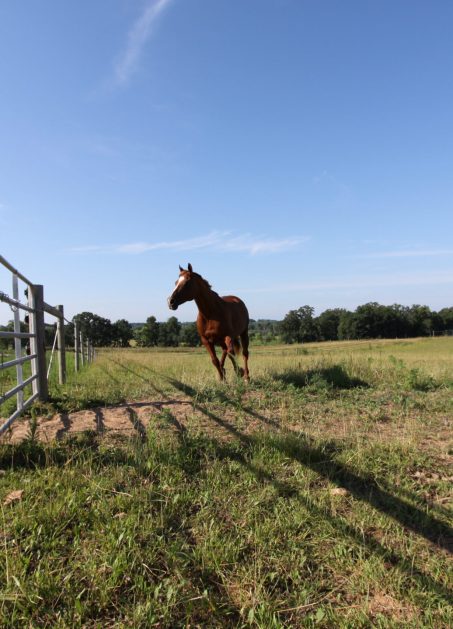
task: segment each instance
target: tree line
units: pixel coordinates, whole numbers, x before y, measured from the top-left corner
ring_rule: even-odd
[[[265,343],[275,342],[292,343],[300,343],[317,341],[383,338],[407,338],[453,331],[453,307],[447,307],[437,312],[424,305],[403,306],[398,304],[386,306],[373,301],[357,307],[354,311],[338,308],[326,310],[316,317],[314,308],[308,305],[289,311],[282,321],[265,319],[250,320],[249,333],[251,341]],[[115,322],[90,312],[82,312],[73,317],[72,323],[65,326],[66,344],[71,347],[74,343],[74,322],[78,323],[78,328],[96,347],[127,347],[131,345],[142,347],[171,347],[184,346],[195,347],[201,344],[195,323],[181,323],[174,315],[165,322],[158,322],[154,316],[148,317],[145,323],[133,324],[122,318]],[[52,346],[55,332],[55,325],[46,325],[46,346]],[[0,349],[12,349],[13,345],[12,339],[0,339]],[[13,330],[13,324],[11,320],[6,326],[0,326],[0,330]],[[25,324],[21,323],[21,331],[27,331]]]
[[[339,308],[327,309],[316,317],[314,308],[308,305],[289,311],[282,321],[265,319],[250,320],[249,333],[251,341],[266,343],[272,342],[299,343],[314,341],[383,338],[405,338],[430,335],[434,332],[439,333],[453,329],[453,307],[445,308],[437,312],[424,305],[405,306],[397,304],[387,306],[374,302],[358,306],[354,311]],[[83,334],[90,337],[95,346],[111,346],[126,347],[132,344],[141,347],[156,347],[199,346],[200,341],[195,323],[181,323],[174,315],[165,322],[160,322],[153,316],[148,317],[144,324],[131,324],[122,319],[113,323],[92,313],[83,312],[75,317]]]
[[[106,346],[121,347],[127,347],[132,344],[141,347],[152,347],[156,346],[167,347],[175,347],[180,345],[195,346],[200,343],[195,323],[180,323],[176,317],[171,317],[165,322],[158,322],[155,316],[149,316],[144,324],[132,324],[123,318],[113,323],[107,319],[90,312],[83,312],[73,317],[73,323],[67,326],[69,337],[74,336],[74,322],[77,322],[78,327],[85,339],[89,337],[94,345],[100,347]]]
[[[312,341],[387,338],[406,338],[432,335],[435,332],[442,333],[453,329],[453,307],[444,308],[438,312],[433,311],[427,306],[421,305],[403,306],[399,304],[388,306],[382,305],[376,302],[371,302],[357,307],[355,311],[337,308],[326,310],[315,318],[313,307],[306,305],[296,310],[291,310],[285,317],[280,325],[281,340],[286,343],[299,343]]]

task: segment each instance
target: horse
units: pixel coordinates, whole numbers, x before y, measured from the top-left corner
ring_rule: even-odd
[[[188,301],[194,300],[198,308],[198,313],[196,325],[202,343],[208,352],[222,382],[225,378],[225,372],[224,365],[227,355],[232,361],[236,374],[243,376],[245,381],[249,382],[248,356],[249,338],[248,334],[249,316],[247,308],[242,300],[235,296],[219,296],[202,276],[193,271],[192,266],[189,262],[187,270],[179,266],[180,273],[175,283],[175,288],[168,299],[168,305],[171,310],[176,310],[178,306]],[[234,355],[240,351],[241,345],[244,364],[244,369],[238,367]],[[216,344],[222,348],[222,355],[219,362],[215,348]]]

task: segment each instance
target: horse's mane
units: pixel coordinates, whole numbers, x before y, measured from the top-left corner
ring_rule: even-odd
[[[201,275],[195,272],[192,272],[192,275],[196,276],[196,278],[202,282],[205,286],[207,288],[218,296],[218,295],[212,288],[212,287],[207,280],[202,277]]]

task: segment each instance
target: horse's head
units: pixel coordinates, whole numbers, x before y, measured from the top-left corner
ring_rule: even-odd
[[[168,299],[168,305],[171,310],[176,310],[181,304],[194,299],[195,297],[195,285],[193,269],[190,263],[188,265],[188,269],[186,270],[179,266],[180,272],[179,276],[175,284],[175,288],[174,290]]]

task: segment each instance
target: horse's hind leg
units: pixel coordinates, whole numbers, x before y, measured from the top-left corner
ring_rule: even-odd
[[[235,355],[236,351],[236,346],[239,346],[239,342],[236,340],[234,340],[230,337],[225,337],[225,346],[227,350],[228,355],[233,365],[235,372],[237,376],[242,375],[241,370],[238,366],[236,360]]]
[[[248,349],[249,345],[249,340],[248,329],[240,335],[242,347],[242,351],[244,362],[244,371],[243,375],[245,380],[248,382],[249,380],[249,376],[248,361],[249,353]]]
[[[224,366],[226,358],[228,353],[228,349],[225,343],[224,343],[221,345],[222,349],[222,355],[220,359],[220,366],[225,378],[225,370]]]

